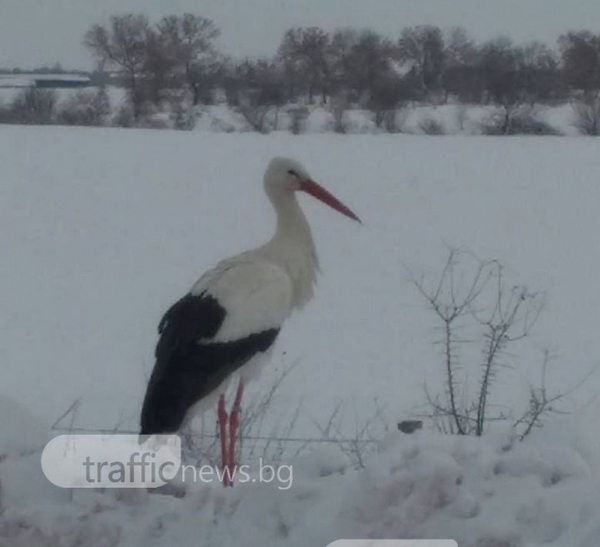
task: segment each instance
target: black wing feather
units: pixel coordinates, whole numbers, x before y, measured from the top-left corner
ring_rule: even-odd
[[[160,337],[155,350],[155,355],[158,361],[168,360],[174,353],[196,343],[200,339],[209,339],[214,337],[220,328],[226,316],[226,311],[215,298],[203,292],[199,295],[188,294],[175,303],[165,314],[159,323],[158,330]]]
[[[258,353],[266,351],[274,342],[279,330],[270,329],[230,342],[210,342],[218,332],[226,316],[226,311],[213,296],[203,293],[199,295],[186,295],[169,309],[159,324],[160,337],[156,349],[156,361],[145,395],[141,418],[141,435],[176,432],[180,427],[187,412],[194,403],[211,393],[232,373]]]

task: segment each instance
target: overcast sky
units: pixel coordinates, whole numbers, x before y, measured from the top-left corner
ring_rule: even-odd
[[[222,28],[221,49],[236,56],[270,54],[274,53],[284,30],[292,26],[318,25],[328,29],[343,26],[368,27],[395,38],[402,27],[417,24],[435,24],[445,28],[464,26],[479,40],[505,34],[520,42],[534,39],[552,42],[564,31],[586,28],[600,32],[600,0],[0,0],[0,67],[32,67],[59,61],[66,67],[91,68],[90,58],[82,46],[82,36],[92,23],[107,21],[109,15],[126,11],[143,11],[154,19],[169,13],[189,11],[212,18]]]

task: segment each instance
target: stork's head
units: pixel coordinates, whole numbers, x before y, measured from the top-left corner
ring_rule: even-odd
[[[270,162],[265,173],[264,180],[264,184],[266,193],[276,206],[283,199],[287,196],[299,191],[307,193],[348,217],[359,222],[361,221],[352,211],[325,189],[314,181],[300,162],[290,158],[277,157]]]

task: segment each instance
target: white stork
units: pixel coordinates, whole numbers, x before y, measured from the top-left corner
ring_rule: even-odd
[[[222,261],[200,278],[187,294],[169,309],[160,322],[155,365],[148,384],[141,415],[141,435],[176,433],[195,414],[192,408],[218,397],[217,411],[223,467],[223,482],[225,486],[232,485],[232,472],[235,468],[235,444],[238,431],[240,406],[245,384],[264,362],[284,322],[294,309],[303,307],[312,297],[318,269],[318,260],[310,228],[295,196],[298,191],[306,192],[348,217],[360,222],[357,216],[325,189],[312,180],[305,168],[293,159],[275,158],[269,164],[264,176],[264,189],[276,212],[277,226],[274,236],[264,245]],[[226,412],[224,394],[233,375],[238,377],[238,388],[230,414]]]

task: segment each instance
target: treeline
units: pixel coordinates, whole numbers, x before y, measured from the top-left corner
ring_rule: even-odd
[[[393,130],[395,112],[411,101],[442,104],[450,100],[466,104],[497,105],[504,116],[498,131],[508,133],[512,115],[520,105],[551,104],[573,99],[580,102],[580,110],[599,113],[600,79],[600,36],[587,31],[570,32],[560,37],[555,47],[537,42],[517,46],[506,36],[478,44],[462,27],[446,31],[434,26],[417,26],[400,29],[397,37],[387,37],[371,30],[339,29],[332,32],[316,27],[290,29],[283,35],[277,52],[270,58],[235,60],[220,52],[216,43],[221,31],[212,20],[195,14],[173,15],[152,23],[144,14],[128,14],[112,16],[106,25],[94,25],[85,35],[84,44],[95,60],[100,80],[117,84],[127,89],[127,105],[120,114],[123,125],[139,125],[148,114],[165,107],[180,117],[179,124],[184,127],[189,106],[224,102],[241,112],[252,126],[260,130],[267,110],[287,105],[326,104],[335,112],[351,108],[362,108],[372,112],[377,126]]]

